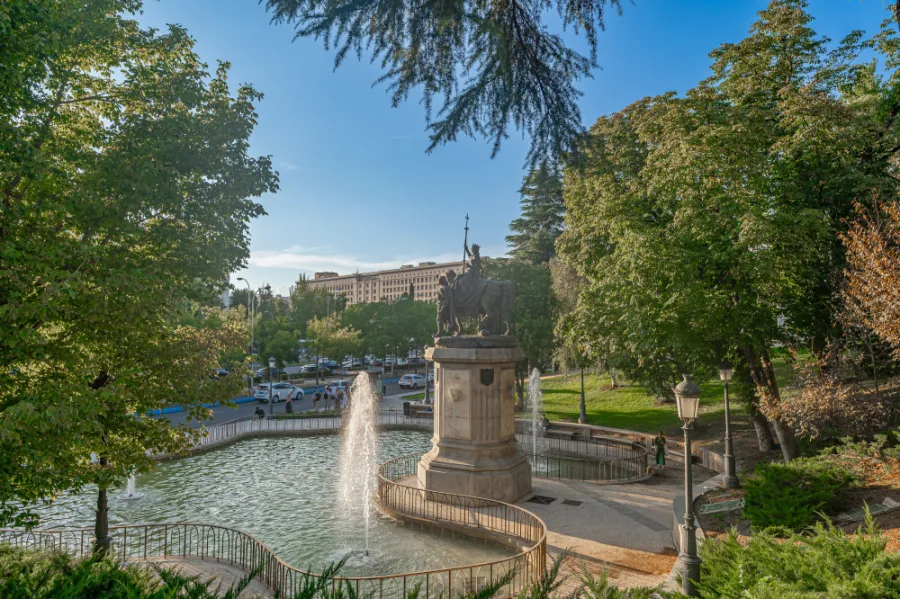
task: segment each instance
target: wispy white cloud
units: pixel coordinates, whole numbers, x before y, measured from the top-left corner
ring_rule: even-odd
[[[281,161],[278,165],[290,171],[294,171],[300,168],[296,165],[292,163],[285,161]]]
[[[434,255],[411,255],[388,258],[382,261],[362,258],[358,256],[333,252],[327,247],[306,247],[296,245],[278,250],[252,251],[249,261],[249,266],[257,268],[293,269],[301,272],[334,271],[340,274],[350,274],[358,271],[365,272],[399,267],[405,264],[416,264],[427,261],[440,262],[458,261],[462,259],[462,251],[441,253]],[[482,248],[482,255],[501,256],[505,254],[505,248]]]

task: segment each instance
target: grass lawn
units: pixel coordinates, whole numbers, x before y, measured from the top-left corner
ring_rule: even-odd
[[[420,401],[424,399],[425,398],[425,394],[423,391],[422,393],[418,393],[413,395],[407,395],[403,397],[404,402],[405,401]]]
[[[608,389],[610,378],[604,374],[599,376],[585,374],[585,398],[588,423],[595,425],[634,430],[652,433],[662,430],[670,432],[681,426],[675,403],[656,406],[654,398],[648,395],[641,386],[625,385],[615,389]],[[561,376],[543,379],[541,385],[545,412],[550,420],[569,420],[576,423],[579,415],[580,377],[574,372],[570,377]],[[701,382],[701,419],[713,419],[724,418],[724,392],[722,383],[718,379]],[[732,410],[743,408],[732,403]]]

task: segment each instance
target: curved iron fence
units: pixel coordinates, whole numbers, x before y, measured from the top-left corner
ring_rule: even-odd
[[[648,451],[644,444],[610,437],[583,437],[543,434],[539,437],[538,454],[530,451],[533,446],[529,423],[520,421],[517,425],[517,441],[531,464],[533,475],[544,478],[600,482],[627,482],[643,478],[646,474],[648,465]],[[253,436],[328,433],[339,431],[343,423],[340,415],[304,418],[267,420],[244,418],[205,427],[204,434],[191,450],[201,450]],[[378,415],[378,425],[385,427],[406,427],[433,430],[433,416],[410,416],[398,411],[380,411]]]
[[[475,592],[510,572],[513,576],[503,591],[506,596],[515,595],[531,582],[539,579],[546,567],[546,527],[540,519],[522,508],[496,501],[442,493],[427,493],[381,476],[379,480],[379,503],[393,513],[477,534],[486,531],[499,535],[506,542],[515,546],[528,545],[523,551],[514,556],[479,564],[384,576],[336,577],[329,582],[332,594],[339,585],[350,585],[358,596],[371,595],[380,599],[405,599],[409,591],[418,586],[424,598],[453,597]],[[264,544],[249,534],[222,526],[188,523],[110,526],[111,555],[122,562],[152,558],[199,559],[231,565],[249,572],[258,571],[258,578],[269,588],[287,597],[293,596],[310,580],[319,576],[287,564]],[[92,552],[93,528],[26,531],[0,528],[0,541],[23,547],[64,550],[82,558]],[[393,466],[386,466],[392,472],[400,472]]]
[[[241,418],[205,427],[201,431],[202,435],[193,448],[200,448],[247,437],[273,433],[313,433],[317,431],[328,432],[340,430],[342,423],[342,416],[323,416],[317,417],[282,419],[267,419]],[[433,429],[433,416],[410,416],[398,411],[380,411],[378,415],[378,426],[404,426]]]
[[[513,577],[500,592],[501,597],[514,597],[532,582],[539,580],[546,568],[546,526],[540,518],[523,508],[496,500],[426,490],[400,482],[415,477],[422,454],[413,454],[392,459],[381,465],[378,474],[378,496],[381,509],[407,520],[427,523],[438,527],[462,530],[471,535],[477,534],[519,547],[520,553],[504,559],[462,568],[453,574],[458,592],[475,593],[488,584],[511,572]],[[446,584],[447,579],[442,578],[442,587],[448,591],[452,590]]]
[[[420,453],[390,460],[379,467],[378,500],[383,510],[405,519],[457,530],[476,536],[485,536],[516,547],[520,552],[513,556],[480,564],[403,574],[369,577],[338,577],[331,581],[332,592],[339,585],[351,585],[358,596],[370,594],[379,599],[403,599],[417,584],[426,598],[453,597],[475,592],[510,572],[514,573],[500,595],[513,596],[542,576],[546,566],[546,526],[538,517],[524,509],[500,501],[424,490],[400,482],[416,474]],[[203,559],[235,566],[248,571],[259,571],[258,577],[268,588],[290,597],[316,575],[286,564],[270,548],[249,534],[222,526],[184,523],[111,526],[113,556],[123,561],[153,558]],[[646,471],[648,450],[640,444],[606,437],[583,438],[545,436],[540,449],[550,450],[548,454],[527,455],[535,476],[588,481],[627,481],[642,477]],[[342,428],[341,416],[272,420],[238,419],[204,428],[203,435],[192,449],[211,448],[240,438],[272,434],[309,434],[333,432]],[[56,548],[84,557],[92,551],[93,528],[24,531],[0,528],[0,541],[26,547]],[[378,425],[433,429],[433,416],[408,416],[401,412],[385,411],[378,414]],[[521,429],[517,436],[525,449],[532,440],[523,438]]]

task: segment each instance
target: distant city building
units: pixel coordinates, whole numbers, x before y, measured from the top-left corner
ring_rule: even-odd
[[[404,265],[397,269],[393,269],[347,275],[339,275],[333,272],[316,272],[313,279],[308,282],[311,289],[325,289],[334,295],[345,295],[348,304],[388,301],[394,301],[409,291],[410,283],[414,288],[414,299],[420,301],[435,301],[438,289],[437,280],[440,273],[449,269],[453,269],[460,274],[463,262],[442,263],[422,262],[417,265]]]

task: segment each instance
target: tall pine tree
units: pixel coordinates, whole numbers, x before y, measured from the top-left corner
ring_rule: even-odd
[[[556,255],[555,242],[562,230],[564,216],[563,189],[561,174],[557,168],[545,162],[525,176],[520,192],[521,196],[521,216],[512,221],[510,228],[513,233],[505,238],[511,247],[510,256],[534,264],[545,264]]]

